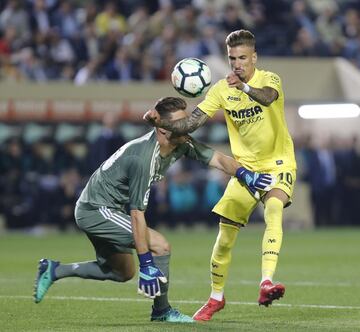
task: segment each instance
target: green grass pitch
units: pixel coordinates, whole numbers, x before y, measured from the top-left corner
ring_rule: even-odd
[[[226,290],[227,305],[224,310],[215,315],[211,322],[186,325],[177,325],[166,323],[152,323],[148,320],[152,302],[136,294],[136,279],[124,284],[120,283],[83,280],[75,278],[64,279],[54,284],[41,304],[34,304],[32,298],[33,281],[36,273],[38,260],[43,257],[55,258],[64,262],[75,262],[93,259],[94,255],[90,242],[81,234],[54,235],[43,237],[34,237],[18,234],[0,236],[0,331],[175,331],[353,331],[360,331],[360,229],[338,229],[311,231],[286,231],[276,277],[287,286],[285,297],[268,308],[257,306],[257,301],[260,270],[262,228],[249,227],[241,230],[235,247]],[[191,316],[209,296],[209,259],[217,231],[194,230],[190,231],[164,231],[172,246],[170,299],[173,306]]]

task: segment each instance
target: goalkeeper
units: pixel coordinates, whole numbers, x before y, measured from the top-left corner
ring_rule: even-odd
[[[240,166],[238,162],[194,140],[187,135],[177,136],[162,128],[158,128],[145,135],[129,142],[119,149],[96,170],[89,180],[76,204],[75,213],[76,222],[80,229],[84,231],[95,248],[96,254],[96,261],[67,264],[61,264],[57,261],[46,259],[40,260],[38,275],[36,280],[34,297],[37,304],[41,301],[52,284],[57,280],[68,277],[124,282],[131,279],[136,272],[131,250],[135,247],[139,261],[138,293],[154,300],[151,315],[151,321],[161,321],[185,323],[193,322],[192,318],[179,312],[170,306],[167,295],[170,253],[170,246],[163,235],[147,226],[144,214],[148,201],[151,183],[162,179],[170,165],[183,156],[191,158],[217,168],[232,176],[238,173],[239,178],[254,194],[259,190],[269,190],[274,179],[269,175],[252,173]],[[173,121],[186,117],[186,104],[184,99],[170,97],[159,100],[154,107],[161,118]],[[129,205],[130,215],[126,212],[125,205]]]
[[[236,159],[249,170],[261,173],[269,173],[277,177],[277,184],[268,192],[260,191],[261,199],[265,206],[264,217],[266,226],[262,242],[262,275],[258,301],[259,305],[267,306],[284,295],[285,287],[281,284],[274,284],[272,279],[275,272],[282,241],[282,216],[284,207],[290,206],[296,175],[296,165],[293,144],[287,128],[284,112],[284,96],[281,81],[277,74],[256,68],[257,57],[254,34],[246,30],[237,30],[229,34],[226,39],[227,52],[231,71],[225,78],[217,82],[209,91],[206,96],[189,117],[173,122],[159,118],[154,110],[147,111],[144,118],[155,126],[159,126],[179,135],[191,132],[200,126],[220,109],[224,110],[232,153]],[[237,181],[231,178],[223,196],[212,210],[220,216],[219,232],[213,249],[210,268],[211,272],[212,290],[209,300],[194,316],[195,320],[209,321],[215,313],[225,307],[224,289],[231,260],[231,253],[241,227],[246,225],[252,212],[258,204],[259,200]],[[242,176],[251,179],[252,175],[243,168]]]

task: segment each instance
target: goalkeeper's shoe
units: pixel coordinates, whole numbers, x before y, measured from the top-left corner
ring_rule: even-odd
[[[39,262],[38,273],[37,277],[35,281],[34,294],[34,299],[35,303],[39,303],[44,297],[50,287],[56,279],[55,274],[55,270],[59,263],[59,262],[46,259],[41,259]]]
[[[185,315],[181,313],[177,310],[170,307],[165,312],[157,313],[153,308],[153,311],[151,315],[151,321],[158,321],[174,323],[194,323],[194,320],[189,316]]]
[[[209,299],[206,304],[205,304],[193,315],[193,319],[199,321],[209,321],[215,313],[221,310],[225,307],[225,298],[223,297],[224,298],[220,301],[210,298]]]
[[[260,288],[260,295],[258,301],[259,305],[263,305],[267,307],[272,304],[272,301],[280,299],[284,295],[285,291],[285,286],[279,283],[277,284],[273,284],[270,280],[266,280],[261,283]]]

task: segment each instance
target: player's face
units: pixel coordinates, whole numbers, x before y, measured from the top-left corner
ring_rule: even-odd
[[[169,141],[172,145],[178,145],[184,143],[187,139],[188,136],[186,135],[182,135],[180,136],[176,135],[169,131],[167,131],[167,137]],[[187,117],[187,113],[183,110],[179,110],[177,111],[172,113],[171,121],[179,120]]]
[[[233,47],[227,46],[228,56],[230,66],[232,70],[242,81],[247,82],[252,76],[254,72],[257,59],[257,55],[253,47],[242,45]]]

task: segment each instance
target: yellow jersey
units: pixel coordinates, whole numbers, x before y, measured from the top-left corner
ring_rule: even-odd
[[[229,88],[225,79],[218,81],[208,92],[204,100],[197,106],[211,118],[220,109],[224,110],[225,118],[229,135],[231,150],[234,158],[246,167],[254,171],[266,171],[280,169],[296,169],[296,164],[293,143],[287,127],[284,111],[284,95],[280,78],[277,74],[271,72],[255,69],[254,75],[248,83],[251,87],[258,88],[262,88],[266,86],[273,88],[278,92],[278,98],[268,106],[264,106],[254,100],[244,92],[235,88]]]

